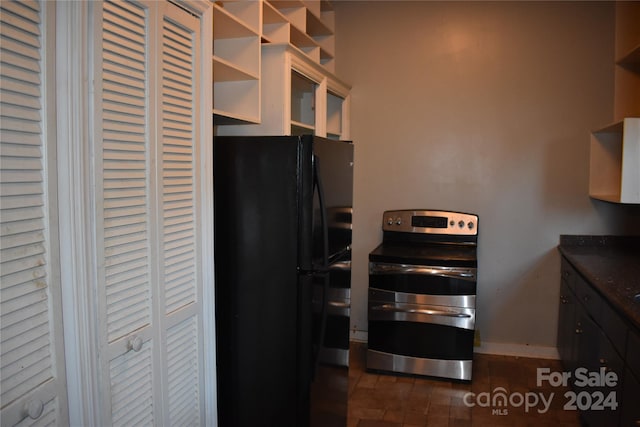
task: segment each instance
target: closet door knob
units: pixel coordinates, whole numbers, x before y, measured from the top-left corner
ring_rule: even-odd
[[[140,336],[135,336],[130,339],[128,345],[129,349],[134,351],[135,352],[139,352],[142,347],[143,343],[142,338],[138,337]]]
[[[24,415],[32,419],[38,419],[42,415],[44,407],[44,403],[39,399],[32,399],[26,403],[23,412]]]

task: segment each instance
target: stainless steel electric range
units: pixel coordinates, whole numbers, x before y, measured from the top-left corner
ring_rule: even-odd
[[[368,332],[367,369],[466,380],[471,380],[476,311],[478,216],[466,213],[432,210],[398,210],[385,212],[383,218],[383,242],[369,254]]]

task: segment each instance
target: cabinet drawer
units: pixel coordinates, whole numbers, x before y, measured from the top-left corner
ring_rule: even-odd
[[[590,285],[580,276],[576,274],[575,281],[575,293],[579,302],[583,305],[590,316],[595,320],[597,324],[601,324],[601,319],[602,297],[596,292],[594,288]]]
[[[613,308],[607,303],[603,301],[601,311],[602,324],[601,324],[603,331],[608,337],[619,354],[624,357],[626,351],[627,335],[628,329],[627,325]]]
[[[625,360],[627,365],[630,369],[636,376],[636,377],[640,378],[640,333],[636,330],[632,331],[629,331],[627,345],[626,355]]]

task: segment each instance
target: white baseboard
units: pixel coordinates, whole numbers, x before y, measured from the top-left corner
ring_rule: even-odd
[[[559,360],[560,358],[556,347],[535,346],[523,344],[497,343],[484,342],[480,346],[474,347],[474,352],[484,354],[501,355],[519,357]],[[361,343],[365,343],[369,340],[367,331],[351,330],[350,336],[350,340]]]
[[[367,343],[368,341],[368,331],[352,330],[350,332],[350,341],[353,341],[361,343]]]
[[[560,359],[558,351],[556,347],[535,346],[523,344],[497,343],[483,342],[479,347],[475,347],[473,352],[484,354],[501,355],[521,357],[558,360]]]

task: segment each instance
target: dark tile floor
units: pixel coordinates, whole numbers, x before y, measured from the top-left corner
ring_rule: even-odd
[[[478,354],[474,355],[473,382],[467,383],[427,378],[372,373],[365,371],[366,344],[352,343],[349,382],[348,427],[435,427],[480,426],[484,427],[513,426],[544,426],[567,427],[580,425],[577,412],[562,410],[566,400],[563,387],[551,387],[547,384],[537,388],[537,368],[547,367],[552,372],[563,372],[559,361]],[[500,397],[501,392],[507,399],[506,407],[498,400],[492,401],[496,397]],[[531,404],[529,408],[522,402],[527,399]],[[534,397],[534,393],[538,400],[537,406]]]

